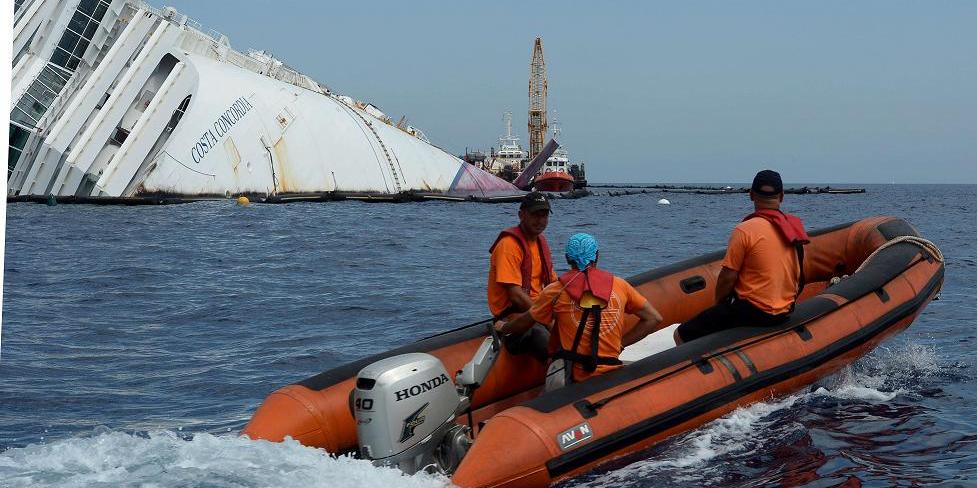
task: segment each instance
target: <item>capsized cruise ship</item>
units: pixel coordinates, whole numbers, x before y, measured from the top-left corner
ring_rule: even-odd
[[[430,143],[421,131],[404,124],[396,124],[376,106],[337,93],[263,51],[240,52],[232,48],[226,36],[206,29],[171,7],[158,9],[138,0],[15,0],[8,176],[8,196],[133,197],[164,196],[218,198],[241,194],[283,198],[306,195],[374,196],[421,195],[434,198],[481,199],[511,198],[522,193],[513,185],[465,162]]]

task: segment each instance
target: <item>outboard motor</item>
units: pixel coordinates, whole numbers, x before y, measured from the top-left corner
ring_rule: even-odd
[[[396,466],[407,474],[412,474],[420,470],[450,474],[457,468],[472,442],[471,429],[454,421],[469,409],[471,396],[487,375],[500,352],[500,341],[490,323],[490,336],[484,340],[472,360],[458,372],[456,385],[449,376],[440,360],[430,354],[414,353],[387,358],[369,365],[359,372],[353,394],[353,406],[361,457],[380,465]]]

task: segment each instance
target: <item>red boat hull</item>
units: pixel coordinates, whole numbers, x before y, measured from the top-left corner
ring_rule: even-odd
[[[566,172],[547,171],[537,176],[533,185],[535,190],[550,192],[568,192],[574,189],[574,178]]]

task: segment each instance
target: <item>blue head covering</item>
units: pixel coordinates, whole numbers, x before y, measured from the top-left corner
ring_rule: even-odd
[[[567,259],[576,265],[577,269],[582,271],[590,264],[596,261],[598,248],[598,244],[596,239],[592,235],[584,233],[576,233],[571,236],[567,242],[565,252]]]

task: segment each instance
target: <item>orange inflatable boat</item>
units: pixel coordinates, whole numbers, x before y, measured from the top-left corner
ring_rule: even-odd
[[[730,329],[657,352],[593,379],[541,394],[545,365],[529,356],[511,356],[486,337],[488,320],[433,336],[409,345],[310,377],[271,393],[242,432],[252,438],[282,441],[286,436],[333,453],[353,452],[379,463],[394,464],[409,472],[433,468],[452,476],[452,482],[461,487],[542,487],[587,471],[610,460],[646,448],[670,436],[702,425],[743,405],[796,391],[854,361],[887,337],[905,329],[942,288],[944,269],[942,254],[907,223],[893,217],[876,217],[813,232],[805,251],[806,286],[788,324],[774,328],[747,327]],[[722,250],[634,276],[628,280],[657,307],[666,324],[684,322],[712,304]]]

